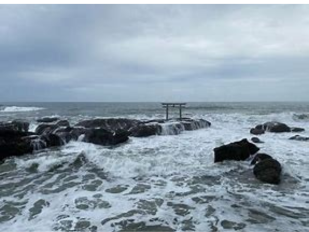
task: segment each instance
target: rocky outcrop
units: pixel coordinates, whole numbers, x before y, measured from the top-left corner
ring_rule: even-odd
[[[139,125],[135,127],[130,130],[130,136],[137,137],[146,137],[154,135],[158,135],[162,133],[162,127],[160,125],[156,124],[139,124]]]
[[[97,119],[85,120],[78,123],[74,126],[88,128],[101,128],[106,130],[109,131],[125,130],[127,131],[131,130],[135,127],[137,127],[140,123],[141,125],[141,121],[132,119],[118,118],[99,118]]]
[[[83,140],[83,141],[95,144],[100,145],[106,146],[115,145],[125,142],[129,139],[128,134],[126,131],[122,131],[118,130],[117,132],[111,132],[106,130],[102,128],[98,129],[92,129],[86,132],[85,136]]]
[[[214,149],[214,162],[221,162],[225,160],[237,160],[235,161],[245,160],[258,151],[259,151],[259,148],[255,145],[251,143],[246,139],[242,139],[242,140],[225,145],[215,148]]]
[[[271,122],[267,122],[263,124],[257,125],[256,127],[251,129],[250,132],[251,134],[258,135],[262,134],[265,132],[281,133],[286,132],[301,132],[305,130],[306,129],[295,127],[289,127],[289,126],[285,124],[280,122],[273,121]]]

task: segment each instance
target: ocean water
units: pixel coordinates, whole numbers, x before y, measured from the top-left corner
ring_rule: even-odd
[[[21,157],[7,159],[0,167],[0,231],[7,231],[207,231],[246,231],[253,232],[294,231],[304,232],[309,231],[309,142],[294,141],[287,139],[296,133],[266,134],[259,136],[264,143],[258,145],[261,150],[277,159],[283,166],[282,182],[277,186],[262,183],[254,178],[251,167],[248,162],[229,161],[218,164],[213,163],[213,149],[218,146],[244,138],[251,139],[250,129],[258,124],[273,120],[283,122],[291,126],[306,128],[301,136],[309,136],[309,103],[188,103],[183,116],[206,119],[212,123],[212,127],[193,131],[186,131],[178,135],[153,136],[145,138],[132,138],[126,143],[113,148],[73,141],[60,148],[49,149]],[[80,120],[97,117],[121,117],[141,119],[165,118],[165,112],[159,103],[1,103],[0,108],[0,121],[16,119],[25,119],[31,122],[30,129],[34,130],[37,125],[36,119],[45,116],[57,116],[69,120],[73,125]],[[176,108],[171,114],[177,116]],[[296,115],[308,116],[300,118]]]

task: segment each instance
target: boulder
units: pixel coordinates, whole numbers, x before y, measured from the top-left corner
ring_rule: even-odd
[[[258,137],[252,137],[251,140],[253,143],[265,143],[258,138]]]
[[[250,165],[254,165],[259,162],[266,159],[271,159],[273,158],[269,155],[264,153],[257,153],[252,160]]]
[[[296,135],[294,136],[293,136],[289,138],[290,140],[305,141],[309,141],[309,137],[299,136],[301,135]]]
[[[265,133],[265,130],[256,128],[252,128],[250,131],[251,134],[256,135],[260,135]]]
[[[225,145],[215,148],[214,149],[214,162],[221,162],[225,160],[236,160],[238,161],[245,160],[258,151],[259,151],[259,148],[255,145],[251,143],[246,139],[242,139],[242,140]]]
[[[85,136],[83,140],[85,142],[106,146],[115,145],[125,142],[129,139],[128,137],[128,133],[125,131],[121,131],[111,132],[101,128],[99,129],[92,129],[86,132]]]
[[[271,158],[267,158],[257,163],[254,167],[253,172],[256,178],[263,182],[269,183],[272,184],[279,184],[281,179],[281,164],[276,160]]]
[[[280,122],[273,121],[271,122],[267,122],[263,124],[261,128],[260,128],[260,124],[257,128],[256,126],[256,129],[262,129],[265,130],[269,132],[277,133],[290,132],[291,130],[291,128],[285,124]]]

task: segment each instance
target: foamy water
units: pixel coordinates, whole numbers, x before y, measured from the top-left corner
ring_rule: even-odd
[[[12,106],[7,106],[3,107],[0,107],[0,112],[20,112],[35,111],[44,109],[45,108],[37,107],[28,107]]]
[[[273,134],[269,133],[259,136],[264,143],[258,145],[262,150],[277,159],[283,166],[282,184],[275,186],[262,183],[255,179],[248,162],[229,161],[218,164],[213,164],[213,148],[231,142],[245,138],[249,139],[253,136],[249,134],[250,127],[272,120],[281,121],[291,126],[306,128],[301,136],[309,136],[308,122],[295,119],[293,111],[263,115],[231,113],[194,114],[198,118],[204,118],[212,123],[212,127],[195,131],[184,131],[178,135],[153,136],[146,138],[132,138],[126,143],[113,148],[99,146],[81,142],[72,142],[59,149],[45,150],[33,155],[10,159],[0,166],[0,197],[0,230],[5,231],[120,231],[124,230],[185,231],[308,231],[309,221],[308,151],[309,143],[297,141],[288,140],[294,133]],[[135,115],[134,118],[145,118],[145,115]]]

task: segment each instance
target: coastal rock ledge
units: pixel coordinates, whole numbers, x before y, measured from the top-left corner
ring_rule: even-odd
[[[100,118],[80,121],[72,127],[68,121],[57,118],[43,118],[36,121],[41,123],[36,128],[35,132],[29,132],[29,122],[18,120],[7,122],[0,122],[0,161],[11,156],[20,156],[26,154],[30,154],[35,151],[51,147],[57,147],[65,144],[72,140],[76,140],[106,146],[114,146],[126,142],[130,137],[146,137],[154,135],[177,135],[184,131],[190,131],[210,127],[211,123],[203,119],[195,119],[185,118],[181,120],[176,119],[167,121],[163,120],[158,120],[144,121],[132,119],[120,118]]]

